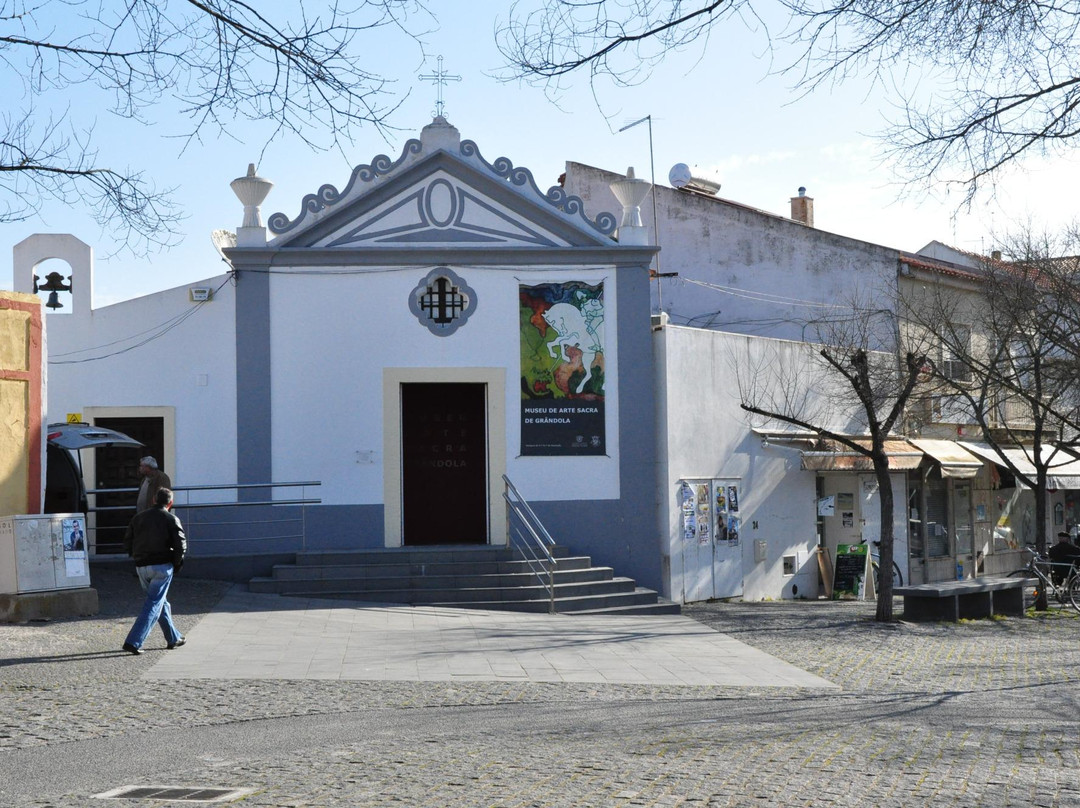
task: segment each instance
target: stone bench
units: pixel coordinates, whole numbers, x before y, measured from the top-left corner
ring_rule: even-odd
[[[988,577],[969,580],[946,581],[898,587],[894,588],[893,594],[904,598],[903,618],[912,621],[957,621],[963,618],[986,618],[995,615],[1023,616],[1024,612],[1024,587],[1037,583],[1037,579]]]

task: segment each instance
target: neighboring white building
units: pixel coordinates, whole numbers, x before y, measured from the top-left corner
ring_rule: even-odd
[[[914,255],[814,229],[812,200],[802,188],[791,200],[791,218],[761,211],[702,192],[655,187],[660,276],[653,281],[652,296],[656,335],[661,396],[661,489],[674,599],[739,595],[752,599],[814,595],[817,582],[815,551],[819,544],[834,557],[837,545],[874,540],[880,533],[880,508],[869,462],[781,428],[771,438],[742,412],[733,368],[757,355],[799,357],[816,335],[805,323],[836,306],[849,310],[856,296],[880,295],[873,301],[896,317],[896,302],[916,285],[971,282],[977,258],[934,241]],[[978,570],[997,574],[1022,567],[1021,548],[1034,539],[1034,499],[976,438],[973,428],[937,400],[915,400],[906,438],[889,445],[893,469],[895,557],[905,582],[939,581]],[[711,544],[691,538],[680,490],[722,480],[740,487],[740,547],[725,546],[716,514],[711,514]],[[609,187],[619,174],[567,162],[563,188],[597,210],[615,210]],[[1052,480],[1049,531],[1080,525],[1080,482],[1073,467],[1062,467]],[[837,431],[861,434],[858,422],[828,424]],[[653,205],[641,206],[647,224],[652,224]]]

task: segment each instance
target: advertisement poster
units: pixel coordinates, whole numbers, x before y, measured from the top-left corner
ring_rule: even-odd
[[[714,483],[715,495],[714,511],[715,515],[715,543],[738,547],[741,527],[740,515],[738,515],[739,491],[737,484],[718,481]]]
[[[695,486],[697,540],[700,545],[709,545],[711,541],[712,510],[711,495],[711,485],[707,483],[702,483]]]
[[[696,494],[689,483],[683,482],[680,487],[680,505],[683,529],[683,540],[687,542],[695,541],[697,533]]]
[[[65,567],[65,573],[67,577],[80,577],[86,574],[87,553],[83,519],[77,518],[62,520],[62,536],[64,549]]]
[[[528,456],[592,456],[605,454],[604,367],[604,312],[603,283],[592,285],[580,282],[519,285],[519,315],[521,362],[521,454]]]
[[[868,557],[867,546],[863,544],[852,545],[844,544],[838,544],[837,551],[833,587],[833,599],[862,599],[865,595],[864,588]]]

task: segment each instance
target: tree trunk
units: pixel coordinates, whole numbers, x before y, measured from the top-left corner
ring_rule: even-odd
[[[892,570],[894,555],[894,531],[893,510],[894,496],[891,477],[888,468],[888,459],[882,450],[880,463],[876,452],[874,459],[880,506],[879,569],[877,596],[876,622],[893,622],[893,595]]]
[[[1047,514],[1046,491],[1046,480],[1047,476],[1045,461],[1043,458],[1036,468],[1035,507],[1035,546],[1039,555],[1045,557],[1047,551],[1046,518]],[[1040,585],[1037,589],[1037,595],[1035,605],[1037,611],[1048,611],[1047,587]]]

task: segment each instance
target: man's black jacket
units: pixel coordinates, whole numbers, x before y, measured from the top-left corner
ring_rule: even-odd
[[[155,506],[137,514],[128,525],[124,541],[128,554],[134,558],[136,566],[145,566],[161,564],[173,564],[176,568],[182,565],[186,552],[186,537],[180,520],[163,506]]]

